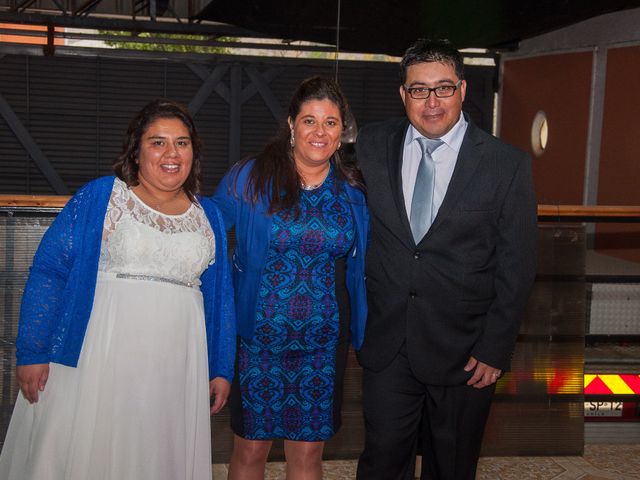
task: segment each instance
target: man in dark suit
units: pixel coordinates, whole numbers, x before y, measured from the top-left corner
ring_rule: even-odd
[[[420,40],[408,49],[402,60],[400,92],[407,116],[362,128],[356,144],[357,158],[366,180],[371,218],[371,237],[366,266],[369,314],[364,343],[357,356],[363,368],[363,404],[366,432],[365,449],[358,462],[358,480],[412,479],[418,436],[422,442],[422,478],[432,480],[474,480],[483,432],[498,377],[509,367],[522,313],[535,275],[537,228],[536,206],[529,156],[477,128],[461,110],[466,91],[461,54],[447,42]]]

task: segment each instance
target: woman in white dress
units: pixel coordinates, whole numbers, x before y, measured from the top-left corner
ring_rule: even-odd
[[[20,391],[0,458],[0,479],[7,480],[211,480],[211,439],[209,414],[217,413],[226,403],[233,374],[235,347],[235,318],[224,231],[220,214],[211,201],[198,196],[201,146],[193,121],[183,106],[165,99],[149,103],[131,122],[123,151],[114,165],[116,176],[100,178],[79,189],[46,232],[36,253],[23,297],[17,345],[17,378]]]

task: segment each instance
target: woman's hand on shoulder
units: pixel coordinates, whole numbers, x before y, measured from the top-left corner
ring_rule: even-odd
[[[22,365],[16,367],[16,375],[18,384],[23,395],[29,403],[36,403],[39,398],[39,392],[43,392],[49,376],[49,363],[43,364]]]
[[[230,390],[231,385],[224,377],[219,377],[210,380],[210,396],[214,397],[214,401],[211,407],[211,415],[217,414],[226,405]]]

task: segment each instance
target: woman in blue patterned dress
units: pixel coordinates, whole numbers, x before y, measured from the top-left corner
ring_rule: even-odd
[[[303,81],[291,99],[287,124],[276,138],[254,159],[243,161],[232,168],[218,188],[215,199],[222,212],[226,228],[236,228],[236,246],[233,257],[233,271],[239,334],[238,369],[232,385],[230,400],[234,446],[228,479],[262,479],[272,439],[284,439],[288,479],[320,479],[322,475],[322,453],[324,442],[335,434],[340,425],[341,384],[348,343],[339,341],[347,334],[341,326],[336,297],[336,261],[346,259],[345,280],[350,300],[350,327],[352,344],[357,350],[362,344],[366,312],[364,261],[368,228],[368,217],[361,175],[355,166],[343,160],[339,151],[347,104],[338,86],[332,81],[317,76]]]

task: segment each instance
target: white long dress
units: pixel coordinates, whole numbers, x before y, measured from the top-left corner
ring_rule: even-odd
[[[19,394],[0,460],[0,480],[211,480],[211,452],[207,355],[202,294],[198,288],[200,274],[214,258],[215,244],[213,233],[202,210],[194,205],[182,215],[164,215],[147,207],[120,181],[116,179],[105,220],[99,271],[93,307],[77,368],[51,363],[49,380],[37,403],[31,405]]]

